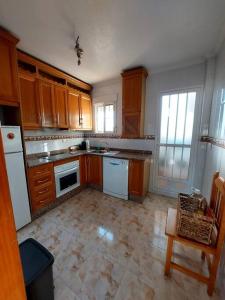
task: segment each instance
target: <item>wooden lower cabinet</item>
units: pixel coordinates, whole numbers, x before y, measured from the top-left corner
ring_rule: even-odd
[[[29,182],[30,197],[32,212],[34,214],[38,212],[41,209],[54,202],[55,200],[55,183],[54,170],[53,163],[48,163],[50,164],[46,164],[30,168],[29,168],[28,172]]]
[[[88,182],[87,181],[87,157],[86,155],[82,155],[79,157],[80,171],[80,184],[81,186],[85,186]]]
[[[98,189],[102,190],[103,182],[103,172],[102,168],[103,164],[102,161],[102,157],[97,155],[88,155],[86,156],[87,164],[87,183]]]
[[[140,200],[145,197],[148,190],[149,181],[150,167],[150,161],[148,160],[138,160],[132,159],[134,160],[129,160],[129,175],[128,188],[129,198],[136,200],[134,199]]]

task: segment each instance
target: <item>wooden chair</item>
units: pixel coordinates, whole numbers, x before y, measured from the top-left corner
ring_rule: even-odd
[[[165,233],[168,237],[167,252],[166,256],[165,273],[168,276],[170,273],[170,269],[172,268],[184,273],[208,285],[207,291],[208,295],[212,296],[214,290],[217,273],[225,238],[225,182],[223,178],[219,176],[219,172],[216,172],[213,177],[210,204],[211,209],[214,211],[216,218],[216,225],[218,233],[215,241],[214,246],[208,246],[198,242],[187,239],[181,237],[176,234],[176,222],[177,210],[175,209],[169,208],[168,211],[166,229]],[[209,277],[207,277],[202,274],[193,271],[172,261],[173,247],[174,241],[178,242],[186,246],[194,248],[200,250],[202,254],[202,259],[207,259],[209,273]]]

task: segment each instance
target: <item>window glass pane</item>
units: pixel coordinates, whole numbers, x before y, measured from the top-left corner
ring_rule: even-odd
[[[169,144],[173,144],[175,140],[176,123],[177,117],[177,108],[178,98],[178,94],[174,94],[170,96],[170,100],[169,115],[169,119],[168,134],[167,143]]]
[[[166,147],[164,146],[160,146],[159,153],[159,167],[158,172],[159,176],[164,176],[165,162]]]
[[[174,159],[173,174],[173,178],[175,178],[179,179],[180,177],[181,168],[182,158],[182,147],[175,147],[174,152]]]
[[[114,106],[112,105],[106,105],[105,108],[105,131],[109,132],[113,132],[114,130]]]
[[[166,95],[162,97],[162,101],[161,118],[161,127],[160,142],[162,143],[166,143],[167,137],[167,130],[169,114],[169,95]]]
[[[172,171],[174,162],[173,159],[173,147],[166,147],[166,162],[164,172],[164,176],[168,177],[172,177]]]
[[[184,137],[185,121],[186,102],[187,100],[187,93],[183,93],[179,94],[177,118],[177,124],[176,135],[176,139],[175,143],[178,144],[183,144]]]
[[[224,138],[225,136],[225,92],[223,88],[221,91],[221,93],[219,93],[220,101],[219,115],[218,119],[217,132],[217,137],[220,138]]]
[[[96,108],[96,121],[95,119],[96,125],[96,132],[103,133],[104,131],[104,106],[97,105]]]
[[[186,118],[185,133],[184,144],[191,145],[193,128],[194,120],[194,113],[196,96],[196,92],[190,92],[192,93],[188,93],[188,100],[187,105]]]
[[[183,179],[187,179],[188,177],[189,169],[190,153],[190,148],[185,148],[187,147],[183,148],[182,158],[181,167],[181,173],[180,178]]]

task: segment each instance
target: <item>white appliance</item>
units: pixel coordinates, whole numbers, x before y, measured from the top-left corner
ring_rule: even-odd
[[[16,227],[17,230],[21,228],[32,221],[31,220],[29,202],[27,188],[26,177],[25,173],[23,151],[21,137],[20,126],[2,126],[0,129],[2,135],[4,151],[7,171],[8,179],[13,210]]]
[[[118,159],[114,158],[104,157],[103,160],[103,192],[112,196],[127,200],[128,200],[128,160],[122,159]]]
[[[74,189],[79,186],[80,186],[80,177],[79,164],[79,160],[75,161],[60,165],[54,167],[55,178],[56,188],[56,197],[62,196],[64,194]]]

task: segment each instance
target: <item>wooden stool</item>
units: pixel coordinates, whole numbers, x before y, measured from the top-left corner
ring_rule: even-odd
[[[170,269],[173,268],[190,276],[208,285],[208,290],[207,288],[208,295],[212,296],[214,290],[217,273],[218,268],[224,243],[225,235],[225,182],[223,178],[219,177],[219,171],[213,175],[213,178],[210,203],[210,207],[213,211],[215,215],[216,219],[216,227],[218,232],[216,240],[214,246],[208,246],[198,242],[183,238],[177,235],[176,230],[176,224],[177,210],[170,208],[168,210],[167,221],[165,233],[168,237],[167,251],[165,269],[165,275],[170,275]],[[171,260],[173,253],[173,245],[174,241],[178,242],[186,246],[194,248],[202,251],[202,259],[207,259],[208,266],[209,272],[209,277],[207,277],[202,274],[193,271],[185,267],[175,263]]]

